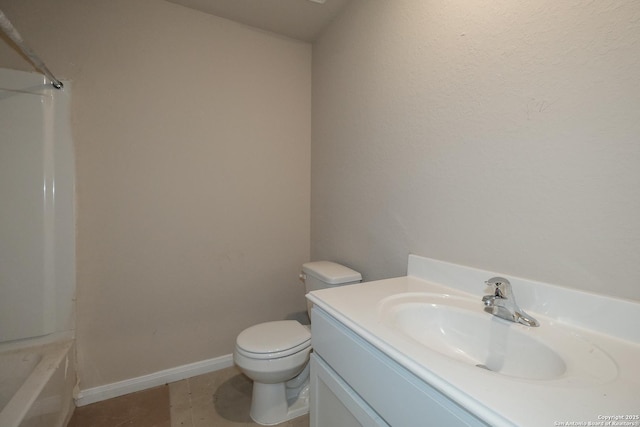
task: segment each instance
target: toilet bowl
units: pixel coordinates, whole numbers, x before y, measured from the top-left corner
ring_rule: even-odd
[[[238,336],[234,353],[234,361],[241,371],[254,381],[250,414],[252,419],[261,425],[273,425],[305,414],[308,410],[308,363],[311,350],[311,336],[309,328],[293,320],[262,323],[246,329]]]
[[[233,356],[235,363],[242,372],[253,381],[253,387],[250,417],[260,425],[274,425],[305,414],[309,412],[309,358],[311,350],[311,337],[310,328],[294,320],[283,320],[263,323],[247,328],[238,335]],[[305,284],[306,292],[331,287],[359,283],[362,279],[361,274],[339,264],[327,261],[304,263],[300,278]]]

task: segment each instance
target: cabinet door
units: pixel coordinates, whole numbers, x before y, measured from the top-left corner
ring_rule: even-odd
[[[388,425],[317,355],[311,354],[311,386],[310,427],[388,427]]]
[[[312,322],[313,326],[312,343],[316,355],[324,361],[349,388],[355,390],[360,399],[366,402],[385,422],[394,427],[417,426],[441,427],[487,427],[488,425],[428,384],[420,379],[376,348],[353,331],[321,309],[314,305],[312,312]],[[333,427],[328,424],[317,427]]]

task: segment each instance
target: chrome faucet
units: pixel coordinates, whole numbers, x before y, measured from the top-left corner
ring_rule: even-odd
[[[510,283],[506,278],[498,277],[493,277],[485,282],[486,285],[495,287],[494,293],[490,295],[485,295],[482,299],[485,306],[485,311],[503,319],[529,326],[535,327],[539,326],[539,322],[519,308],[516,302]]]

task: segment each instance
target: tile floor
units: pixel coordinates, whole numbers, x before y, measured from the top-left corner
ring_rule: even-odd
[[[249,411],[252,388],[252,382],[239,372],[235,366],[226,369],[143,391],[82,407],[76,409],[68,427],[121,427],[125,426],[146,427],[224,427],[257,426],[250,418]],[[277,425],[283,427],[309,427],[309,419],[308,415]]]
[[[147,427],[171,427],[169,386],[162,386],[139,392],[76,408],[67,427],[119,427],[124,426]]]

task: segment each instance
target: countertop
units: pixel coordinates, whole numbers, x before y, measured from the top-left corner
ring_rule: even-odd
[[[476,294],[428,280],[423,268],[410,268],[407,276],[358,284],[311,292],[307,298],[411,372],[492,426],[508,426],[617,425],[640,426],[640,344],[633,333],[622,333],[617,336],[579,326],[590,322],[577,318],[557,318],[548,313],[534,311],[521,303],[521,307],[541,322],[540,328],[562,328],[562,332],[570,334],[602,350],[611,361],[610,372],[583,373],[585,378],[574,378],[565,375],[551,380],[538,380],[509,377],[449,358],[418,343],[382,323],[380,319],[381,302],[389,297],[405,294],[435,294],[477,299],[479,309],[482,310],[482,291]],[[619,305],[611,307],[619,312],[631,309],[631,313],[622,313],[622,318],[635,319],[640,311],[640,304],[622,300]],[[600,296],[582,295],[585,300],[601,305]],[[472,273],[487,278],[497,274],[473,269]],[[585,307],[578,307],[576,313],[589,312],[587,302]],[[554,291],[553,285],[546,285],[546,290],[541,295]],[[561,288],[563,292],[582,292]],[[528,327],[514,323],[513,327]],[[429,263],[440,262],[426,259]],[[626,327],[637,328],[637,324]],[[452,266],[463,269],[468,267]]]

